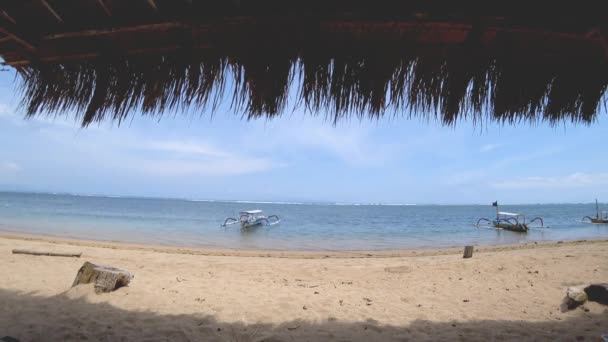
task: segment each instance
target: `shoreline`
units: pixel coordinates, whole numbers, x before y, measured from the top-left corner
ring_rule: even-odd
[[[50,244],[125,250],[145,251],[172,254],[198,255],[205,256],[229,256],[240,257],[321,259],[334,258],[388,258],[451,255],[462,253],[464,247],[430,248],[417,248],[393,250],[353,250],[349,251],[327,250],[313,250],[307,251],[291,250],[255,250],[220,248],[166,246],[150,244],[138,244],[114,241],[93,240],[57,237],[41,235],[9,232],[0,231],[0,238],[14,240],[50,243]],[[608,239],[583,239],[579,240],[569,240],[534,242],[530,242],[518,244],[490,245],[475,245],[475,252],[480,253],[522,250],[541,248],[551,248],[563,246],[575,246],[583,244],[599,244],[608,242]]]

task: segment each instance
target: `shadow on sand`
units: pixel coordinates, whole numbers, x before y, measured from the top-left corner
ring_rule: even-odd
[[[435,322],[419,320],[403,326],[382,325],[372,319],[362,322],[348,322],[333,320],[314,322],[297,320],[276,324],[245,324],[241,322],[222,322],[209,315],[162,315],[145,311],[127,311],[105,303],[92,303],[82,297],[74,299],[64,293],[50,298],[0,289],[0,337],[7,335],[26,341],[60,341],[82,340],[105,341],[308,341],[334,340],[339,341],[407,341],[436,340],[451,341],[530,340],[601,341],[600,335],[608,332],[608,309],[599,315],[580,311],[556,316],[556,320],[539,322],[486,320],[459,322]]]

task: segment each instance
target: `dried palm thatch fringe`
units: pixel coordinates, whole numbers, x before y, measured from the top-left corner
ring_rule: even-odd
[[[75,111],[84,126],[107,119],[122,121],[137,110],[146,115],[154,115],[194,108],[202,113],[216,109],[230,88],[232,95],[231,109],[249,119],[281,115],[290,107],[301,106],[314,114],[323,113],[335,122],[351,116],[379,118],[387,113],[440,120],[443,124],[452,125],[461,120],[479,121],[486,120],[511,124],[523,121],[533,123],[544,121],[554,124],[564,121],[589,124],[595,120],[608,85],[608,66],[604,58],[587,56],[546,58],[517,52],[491,53],[473,48],[457,48],[428,51],[423,48],[394,47],[387,43],[365,48],[350,49],[344,46],[336,46],[325,49],[291,49],[280,45],[228,50],[183,50],[156,56],[105,56],[92,60],[52,64],[34,63],[17,69],[23,78],[23,103],[29,117],[41,113],[62,115]],[[296,87],[298,91],[289,96],[291,87]]]

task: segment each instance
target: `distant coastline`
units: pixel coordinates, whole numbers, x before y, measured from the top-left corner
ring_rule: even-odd
[[[258,200],[236,199],[212,199],[198,198],[150,196],[125,195],[103,194],[74,193],[70,192],[32,191],[26,191],[4,190],[0,189],[0,193],[15,194],[50,195],[84,197],[115,198],[120,199],[155,200],[181,201],[198,202],[223,203],[262,204],[308,205],[325,205],[348,206],[489,206],[494,199],[489,199],[488,203],[403,203],[381,202],[360,202],[323,201],[305,200],[300,201],[278,200]],[[541,203],[537,202],[531,203],[513,203],[505,202],[500,204],[507,206],[522,206],[545,205],[584,205],[595,204],[594,200],[587,202],[551,202]],[[608,205],[608,202],[600,202],[598,203]]]

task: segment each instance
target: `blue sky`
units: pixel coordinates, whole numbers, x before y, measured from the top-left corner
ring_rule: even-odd
[[[603,140],[608,134],[608,123],[603,112],[599,122],[590,127],[567,125],[556,127],[523,125],[518,127],[492,125],[484,128],[461,122],[455,129],[419,120],[393,119],[341,122],[337,126],[298,111],[275,120],[246,121],[229,112],[218,111],[211,120],[209,115],[166,115],[162,120],[137,117],[119,127],[108,122],[83,129],[72,119],[24,118],[19,108],[14,73],[5,71],[0,74],[0,190],[59,192],[93,194],[208,199],[282,201],[313,201],[359,203],[488,203],[497,199],[505,203],[591,202],[596,198],[608,200],[608,158],[604,157]]]

